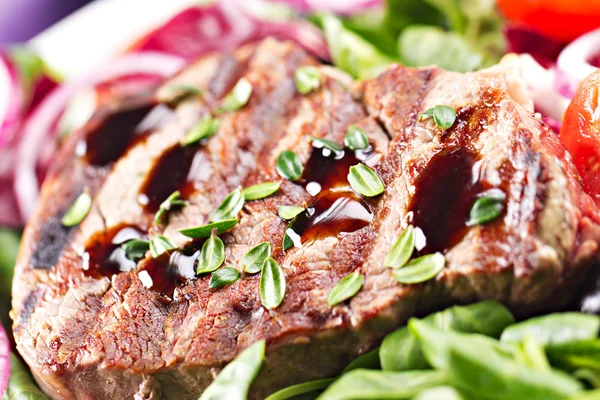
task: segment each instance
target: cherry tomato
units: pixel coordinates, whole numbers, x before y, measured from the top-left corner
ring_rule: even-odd
[[[576,167],[582,179],[584,191],[590,195],[600,206],[600,79],[600,69],[581,82],[564,116],[560,132],[560,139],[572,156]]]
[[[536,29],[541,33],[560,42],[568,42],[583,34],[596,28],[600,27],[600,0],[498,0],[498,4],[505,17],[511,21],[522,23]]]

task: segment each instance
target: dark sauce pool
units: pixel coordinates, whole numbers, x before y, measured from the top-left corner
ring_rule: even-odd
[[[306,190],[314,196],[314,200],[307,209],[296,217],[288,228],[301,238],[302,243],[311,242],[318,239],[356,231],[368,225],[373,219],[373,215],[367,201],[353,191],[348,182],[347,177],[350,167],[366,160],[373,155],[372,147],[365,151],[354,151],[347,149],[335,152],[328,149],[314,147],[311,155],[306,165],[300,182],[305,185]]]
[[[158,292],[172,298],[176,287],[184,284],[196,278],[195,269],[195,263],[200,254],[199,249],[190,254],[184,254],[187,252],[175,251],[169,254],[164,254],[157,258],[144,259],[139,265],[138,276],[143,285],[148,289]]]
[[[121,247],[122,244],[133,239],[146,239],[146,234],[134,226],[122,225],[97,234],[90,239],[85,249],[83,266],[84,274],[93,278],[110,277],[116,274],[133,270],[136,266],[136,262],[127,258],[125,252]]]
[[[468,231],[467,222],[470,209],[483,189],[476,168],[477,159],[474,154],[462,148],[456,148],[445,152],[436,154],[431,160],[424,171],[420,174],[420,178],[415,184],[415,192],[408,207],[409,213],[412,213],[412,220],[407,221],[414,226],[421,229],[425,237],[425,246],[419,250],[420,255],[447,251],[462,239]]]

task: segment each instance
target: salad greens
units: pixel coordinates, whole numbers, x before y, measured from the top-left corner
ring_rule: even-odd
[[[597,399],[598,391],[583,391],[589,386],[595,387],[600,381],[600,340],[597,335],[600,317],[576,313],[556,313],[516,323],[511,313],[502,305],[494,301],[484,301],[466,306],[454,306],[421,319],[412,318],[406,326],[386,336],[381,347],[358,358],[329,385],[329,380],[309,382],[283,389],[268,398],[272,400],[284,400],[300,394],[321,400],[354,399],[456,399],[473,400],[534,399]]]
[[[357,78],[371,78],[391,63],[396,62],[404,65],[417,67],[435,64],[448,70],[464,72],[495,64],[505,52],[506,45],[502,31],[503,21],[495,7],[495,1],[489,0],[387,0],[383,8],[370,9],[348,17],[338,17],[328,14],[316,15],[315,20],[323,28],[334,64],[339,68]]]
[[[7,390],[7,391],[1,400],[46,400],[48,399],[37,386],[30,373],[28,368],[23,364],[15,354],[11,353],[10,357],[11,365],[11,374]]]

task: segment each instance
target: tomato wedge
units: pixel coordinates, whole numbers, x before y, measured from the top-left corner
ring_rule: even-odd
[[[560,139],[572,156],[575,165],[582,179],[584,191],[593,198],[596,204],[600,206],[600,80],[600,70],[593,73],[581,82],[570,104],[565,113],[560,133]]]
[[[600,0],[498,0],[498,5],[505,17],[511,21],[518,22],[534,28],[546,36],[564,43],[568,42],[583,34],[600,26]]]

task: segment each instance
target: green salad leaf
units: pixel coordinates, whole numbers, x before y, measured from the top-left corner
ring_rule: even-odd
[[[243,351],[219,373],[217,377],[203,393],[198,400],[220,400],[224,399],[233,400],[243,400],[247,399],[249,388],[261,369],[265,356],[265,341],[262,340],[255,343]]]
[[[513,343],[521,342],[528,335],[533,337],[543,346],[554,344],[568,343],[574,341],[594,339],[597,338],[600,328],[600,317],[598,316],[574,312],[566,312],[564,313],[556,313],[529,319],[506,328],[502,334],[501,338],[502,342]]]
[[[11,370],[11,374],[7,390],[2,399],[5,400],[49,400],[38,387],[31,375],[28,368],[24,365],[14,353],[10,353]]]
[[[405,29],[400,36],[398,42],[398,50],[403,63],[408,66],[414,67],[436,65],[448,70],[462,72],[471,71],[481,66],[483,61],[483,56],[471,48],[465,39],[459,35],[453,32],[449,32],[437,27],[427,26],[420,26],[414,25]]]

